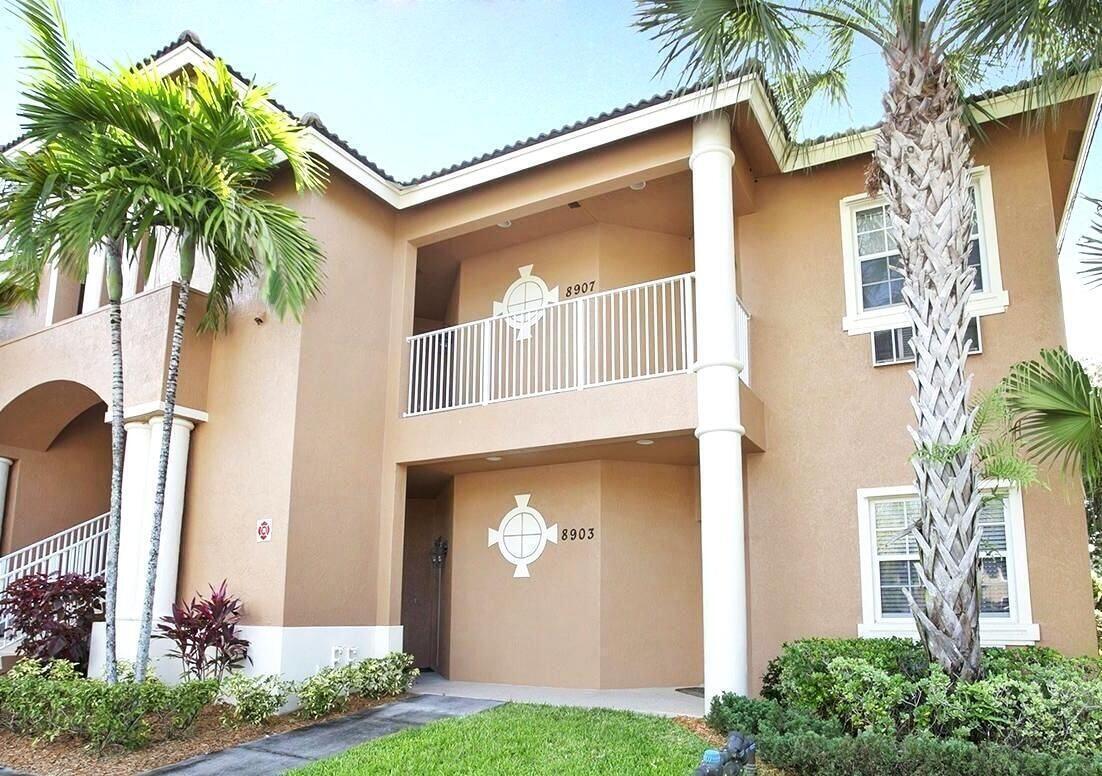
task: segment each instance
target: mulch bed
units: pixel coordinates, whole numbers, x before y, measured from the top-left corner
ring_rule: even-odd
[[[726,742],[726,738],[709,727],[702,718],[685,716],[679,716],[674,718],[674,722],[705,741],[710,746],[717,748],[722,748]]]
[[[316,720],[306,718],[296,713],[274,717],[259,727],[245,723],[235,726],[223,725],[221,721],[225,706],[213,705],[203,710],[187,735],[178,739],[156,741],[137,751],[120,750],[97,753],[89,750],[83,741],[75,738],[59,738],[53,742],[39,741],[0,729],[0,764],[18,771],[39,776],[123,776],[140,773],[190,758],[314,724],[395,700],[391,698],[372,700],[353,697],[341,711]]]

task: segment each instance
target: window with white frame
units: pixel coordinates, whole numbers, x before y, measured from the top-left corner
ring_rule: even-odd
[[[895,328],[907,322],[902,295],[903,280],[899,272],[899,252],[892,236],[886,201],[865,195],[855,195],[841,200],[844,267],[847,309],[842,328],[851,334],[867,333],[878,329]],[[981,315],[1002,312],[1007,307],[1008,295],[1003,291],[994,222],[989,168],[981,167],[974,170],[971,192],[975,206],[970,247],[967,262],[976,269],[974,289],[968,310],[972,315]]]
[[[905,591],[920,602],[923,592],[916,566],[919,560],[918,547],[909,530],[919,517],[919,501],[913,487],[863,489],[859,494],[863,618],[858,634],[866,636],[917,636]],[[1039,629],[1032,621],[1025,550],[1024,526],[1020,493],[1016,490],[996,490],[988,484],[984,491],[984,500],[978,519],[980,530],[979,588],[981,603],[981,638],[985,644],[1029,644],[1039,640]]]

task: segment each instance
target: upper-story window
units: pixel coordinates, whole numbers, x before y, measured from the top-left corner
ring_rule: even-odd
[[[843,199],[841,203],[844,267],[847,309],[842,327],[852,335],[908,324],[902,296],[903,278],[898,272],[900,254],[891,233],[887,206],[883,199],[862,194]],[[967,263],[976,269],[973,295],[969,305],[971,315],[983,315],[1005,311],[1009,295],[1002,289],[989,169],[981,167],[974,170],[971,191],[975,205]]]
[[[917,570],[919,559],[918,545],[908,530],[919,517],[919,501],[913,486],[859,490],[860,543],[862,570],[863,621],[858,632],[866,636],[907,636],[916,634],[905,589],[917,600],[922,600],[923,589]],[[978,578],[982,627],[981,636],[988,643],[1033,643],[1039,636],[1038,627],[1032,622],[1021,495],[1017,490],[995,490],[992,483],[985,483],[985,499],[978,516],[980,537]]]

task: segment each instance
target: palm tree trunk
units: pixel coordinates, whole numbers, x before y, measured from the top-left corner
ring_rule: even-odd
[[[971,295],[975,271],[966,265],[974,206],[970,195],[971,143],[962,115],[958,88],[938,51],[917,48],[903,34],[885,52],[889,70],[889,86],[884,98],[886,116],[873,153],[899,247],[904,281],[903,296],[914,330],[915,367],[910,374],[917,390],[912,400],[916,423],[910,432],[917,450],[912,460],[921,507],[919,523],[911,530],[919,548],[918,574],[925,595],[917,602],[907,593],[922,641],[930,654],[952,677],[967,681],[980,675],[977,514],[981,503],[973,465],[972,415],[968,405],[971,376],[967,375],[966,306]]]
[[[112,367],[111,438],[112,448],[112,465],[107,554],[105,576],[105,673],[107,682],[113,685],[117,680],[116,639],[116,620],[119,548],[121,522],[121,500],[124,447],[124,386],[121,315],[122,277],[122,250],[118,240],[109,240],[107,247],[107,280]]]
[[[149,656],[156,577],[159,559],[160,542],[168,464],[175,409],[179,368],[190,288],[190,281],[186,278],[180,282],[169,361],[165,385],[162,434],[154,499],[154,503],[142,614],[135,666],[135,679],[138,683],[144,680]]]

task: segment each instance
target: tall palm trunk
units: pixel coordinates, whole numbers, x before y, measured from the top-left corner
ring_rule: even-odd
[[[911,532],[919,547],[918,575],[925,595],[917,602],[907,593],[920,636],[931,657],[952,676],[968,681],[980,675],[977,514],[980,506],[970,432],[973,418],[967,402],[972,377],[966,374],[966,306],[971,295],[975,271],[966,265],[974,205],[970,194],[971,142],[962,115],[959,92],[938,50],[915,49],[909,37],[902,35],[885,51],[890,81],[884,100],[886,115],[873,152],[899,246],[904,283],[903,296],[914,330],[915,367],[910,374],[917,390],[912,401],[916,424],[909,429],[917,450],[912,460],[920,502],[920,520]]]
[[[108,240],[106,265],[112,367],[111,441],[112,447],[112,464],[108,540],[105,579],[105,672],[108,683],[113,684],[117,681],[116,636],[116,620],[119,548],[121,521],[121,500],[124,445],[124,387],[121,312],[122,280],[122,250],[119,240]]]
[[[162,433],[154,498],[153,512],[142,614],[135,665],[135,681],[144,681],[149,656],[156,578],[159,558],[165,491],[175,408],[179,369],[194,258],[195,244],[194,239],[187,239],[181,242],[181,275],[168,368],[165,384]]]

